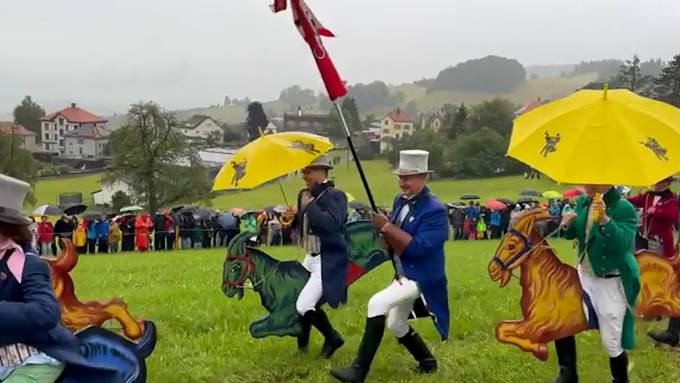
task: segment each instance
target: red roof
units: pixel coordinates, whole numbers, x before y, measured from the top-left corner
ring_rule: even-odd
[[[386,116],[386,117],[390,117],[394,122],[401,123],[413,123],[413,121],[410,115],[406,112],[399,109],[389,112]]]
[[[16,134],[22,136],[37,136],[35,133],[27,129],[21,125],[6,121],[0,121],[0,133],[11,134]]]
[[[104,123],[108,121],[108,120],[93,114],[85,110],[78,107],[74,104],[71,104],[71,106],[41,118],[40,121],[53,121],[57,117],[61,115],[67,120],[72,123]]]

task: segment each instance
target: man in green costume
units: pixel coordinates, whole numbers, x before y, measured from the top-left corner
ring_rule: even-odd
[[[566,213],[562,221],[562,228],[567,239],[575,239],[578,243],[578,273],[586,300],[591,302],[598,321],[602,344],[610,359],[610,369],[615,383],[628,383],[628,359],[625,350],[634,348],[634,307],[640,288],[639,269],[633,253],[638,220],[636,209],[610,185],[586,185],[586,194],[578,199],[574,211]],[[573,336],[555,341],[560,371],[556,383],[577,382],[576,357],[575,341]]]

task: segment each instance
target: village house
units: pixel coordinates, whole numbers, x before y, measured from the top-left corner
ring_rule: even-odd
[[[105,156],[106,147],[109,140],[110,133],[106,128],[89,124],[84,124],[76,129],[65,133],[64,136],[66,150],[63,154],[69,157],[88,158],[99,158]]]
[[[21,139],[20,147],[31,152],[39,150],[39,146],[37,144],[37,134],[27,129],[23,126],[12,122],[4,121],[0,121],[0,132],[5,134],[14,135]]]
[[[398,108],[398,109],[391,111],[380,119],[380,152],[381,154],[390,149],[393,141],[399,139],[408,133],[410,135],[414,133],[414,122],[411,117],[407,112],[403,111]]]
[[[80,108],[73,102],[70,106],[41,118],[41,138],[43,150],[61,155],[67,154],[67,148],[65,140],[66,134],[83,127],[103,128],[109,120],[95,115],[85,110]]]
[[[184,136],[191,140],[202,140],[215,139],[209,144],[220,145],[224,144],[224,130],[216,120],[208,116],[202,115],[195,115],[180,125],[181,131]]]

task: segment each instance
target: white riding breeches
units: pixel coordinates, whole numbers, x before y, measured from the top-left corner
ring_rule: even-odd
[[[627,302],[623,286],[620,277],[605,278],[597,277],[586,271],[579,264],[578,271],[579,277],[583,290],[589,295],[598,319],[601,341],[604,348],[609,357],[614,358],[620,356],[624,351],[622,344],[622,335],[624,319],[628,308]]]
[[[387,317],[387,327],[396,338],[401,338],[408,334],[409,328],[408,319],[415,302],[420,295],[420,292],[416,282],[410,280],[402,276],[398,281],[394,281],[386,288],[372,296],[368,304],[367,318],[371,318],[382,315]]]
[[[296,308],[299,314],[303,315],[308,311],[315,310],[316,306],[323,294],[322,274],[321,255],[314,256],[306,255],[302,265],[304,267],[310,272],[310,276],[306,284],[299,294],[296,304]]]

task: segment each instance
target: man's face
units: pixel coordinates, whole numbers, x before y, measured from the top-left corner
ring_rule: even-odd
[[[661,192],[668,189],[670,186],[671,182],[668,180],[666,180],[659,182],[653,186],[653,191],[657,192]]]
[[[402,191],[406,196],[410,197],[414,196],[420,192],[424,188],[426,179],[426,174],[419,174],[415,175],[404,175],[398,177],[399,186]]]
[[[308,188],[312,188],[314,185],[323,183],[327,177],[327,169],[319,167],[308,167],[303,170],[302,177],[305,183]]]

